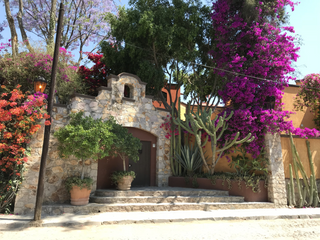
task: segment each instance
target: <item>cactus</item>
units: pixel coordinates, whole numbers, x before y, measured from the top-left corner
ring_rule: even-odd
[[[311,179],[309,180],[313,182],[310,185],[312,184],[312,187],[313,191],[312,192],[313,196],[309,198],[313,198],[313,204],[311,205],[317,206],[320,201],[319,199],[317,186],[315,174],[314,167],[312,159],[312,156],[310,148],[310,143],[307,139],[306,142],[308,152],[308,156],[310,168],[311,172],[312,180]]]
[[[295,197],[294,186],[294,182],[293,177],[292,166],[293,165],[289,164],[290,176],[290,188],[291,192],[289,194],[291,195],[292,201],[292,203],[295,207],[296,203]]]
[[[292,135],[290,131],[289,135],[290,134],[291,149],[292,153],[293,163],[294,170],[297,186],[299,199],[299,203],[298,207],[302,208],[301,207],[303,206],[302,197],[302,193],[299,177],[298,173],[298,169],[296,159],[295,150],[294,152],[294,147],[293,147],[294,145]]]
[[[293,160],[293,164],[295,172],[299,198],[299,202],[298,206],[297,206],[295,201],[294,182],[293,178],[292,167],[289,163],[290,177],[290,184],[289,191],[292,191],[288,195],[289,206],[292,198],[292,205],[299,207],[307,206],[311,206],[315,207],[318,206],[319,200],[314,170],[310,148],[310,144],[308,140],[306,142],[311,173],[310,177],[308,180],[305,170],[303,166],[299,155],[293,142],[292,134],[290,132],[290,140]],[[298,172],[299,170],[303,178],[303,185],[301,185],[299,178]]]
[[[230,116],[226,116],[226,111],[223,116],[220,116],[216,127],[214,123],[218,120],[218,116],[215,117],[215,119],[211,120],[212,112],[212,108],[208,111],[200,111],[199,107],[197,113],[191,113],[187,110],[186,116],[186,120],[187,121],[183,122],[179,119],[174,119],[175,124],[182,127],[184,129],[195,136],[196,142],[200,150],[200,152],[205,168],[210,175],[214,174],[214,170],[216,165],[221,157],[223,152],[228,149],[235,145],[247,142],[249,143],[254,140],[254,136],[253,138],[249,133],[244,139],[238,140],[240,133],[237,133],[234,139],[230,140],[226,140],[222,148],[217,149],[217,142],[222,136],[225,131],[228,127],[227,121],[232,117],[233,113],[232,111],[229,115]],[[212,164],[210,169],[206,161],[202,148],[206,145],[209,135],[211,138],[212,160]],[[202,131],[205,131],[207,134],[206,139],[202,142],[201,137]],[[220,133],[217,137],[217,133],[220,129]],[[190,108],[189,103],[187,108]],[[218,157],[215,155],[218,154]]]

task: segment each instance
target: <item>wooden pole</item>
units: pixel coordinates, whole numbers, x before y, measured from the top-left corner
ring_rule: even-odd
[[[38,186],[37,191],[36,202],[34,216],[34,221],[41,220],[41,215],[43,199],[44,187],[44,180],[46,165],[46,161],[48,153],[50,134],[51,125],[45,126],[43,145],[39,174]],[[59,53],[61,38],[62,25],[63,21],[64,9],[63,3],[61,3],[60,6],[56,38],[54,53],[52,68],[51,79],[51,84],[48,99],[48,107],[47,109],[50,116],[50,121],[52,124],[51,114],[52,116],[53,99],[55,87],[57,67],[57,64],[59,60]]]

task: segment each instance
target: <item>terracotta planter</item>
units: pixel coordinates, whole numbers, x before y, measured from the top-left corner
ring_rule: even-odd
[[[251,187],[247,188],[244,181],[241,181],[240,187],[239,189],[238,181],[231,180],[231,189],[228,188],[228,183],[225,181],[223,186],[223,179],[217,179],[215,185],[212,184],[210,179],[204,178],[196,178],[198,188],[202,189],[206,189],[221,190],[228,191],[230,196],[243,196],[245,201],[250,202],[268,202],[268,191],[265,187],[265,181],[260,181],[259,185],[261,192],[253,192]],[[180,187],[191,188],[193,187],[192,183],[193,179],[187,179],[184,177],[169,177],[169,187]]]
[[[133,177],[131,176],[124,176],[123,178],[118,181],[117,185],[117,189],[120,190],[130,190],[132,181],[133,181]]]
[[[70,192],[71,196],[71,205],[75,205],[78,206],[83,205],[87,205],[89,201],[89,197],[91,192],[91,189],[84,188],[80,189],[81,188],[77,186],[73,186],[73,187]]]

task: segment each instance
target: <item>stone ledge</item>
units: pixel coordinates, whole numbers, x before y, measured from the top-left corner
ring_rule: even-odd
[[[102,90],[112,91],[112,87],[111,87],[102,86],[97,89],[98,92]]]
[[[73,94],[72,94],[71,98],[77,97],[90,99],[94,99],[97,97],[94,96],[86,95],[75,93]]]
[[[68,105],[64,104],[53,103],[53,107],[58,107],[67,108],[67,106]]]
[[[129,98],[123,97],[122,100],[131,102],[135,102],[135,99],[131,98]]]

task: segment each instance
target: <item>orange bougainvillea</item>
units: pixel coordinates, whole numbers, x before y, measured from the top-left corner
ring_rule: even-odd
[[[24,93],[20,92],[20,85],[10,92],[3,84],[0,90],[0,173],[0,212],[3,212],[8,209],[18,189],[19,185],[22,181],[23,164],[28,161],[28,156],[30,151],[27,146],[34,134],[40,129],[40,120],[46,118],[45,124],[50,126],[50,117],[46,112],[46,94],[38,93],[32,95],[28,92]]]

